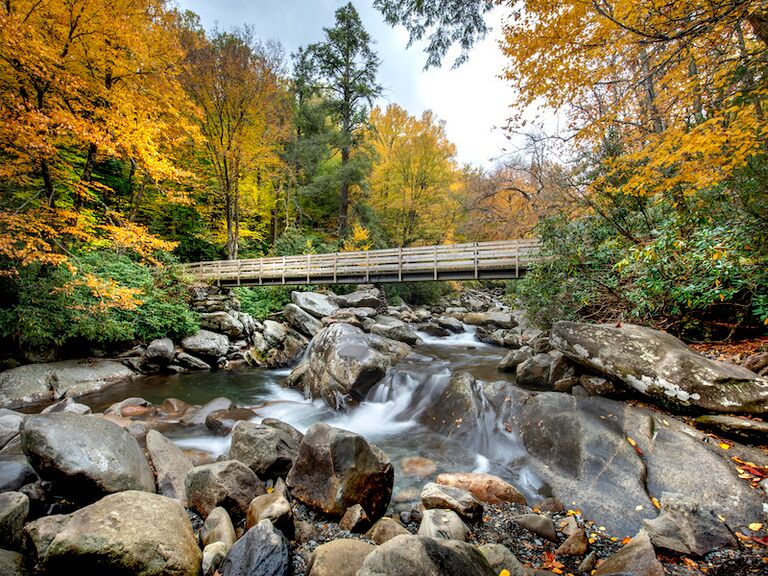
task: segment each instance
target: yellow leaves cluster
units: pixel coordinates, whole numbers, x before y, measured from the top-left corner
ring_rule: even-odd
[[[91,274],[86,274],[76,278],[65,286],[64,290],[70,291],[79,286],[86,287],[99,302],[84,311],[102,313],[110,309],[133,310],[143,303],[138,297],[143,293],[141,289],[122,286],[113,280],[100,278]]]
[[[370,249],[372,245],[370,238],[370,231],[361,224],[357,222],[353,225],[351,233],[345,240],[340,251],[343,252],[349,252],[366,251]]]

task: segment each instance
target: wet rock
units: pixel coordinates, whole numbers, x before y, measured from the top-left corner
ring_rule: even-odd
[[[768,412],[768,380],[759,377],[745,368],[711,360],[692,351],[676,337],[648,328],[626,324],[619,328],[612,325],[594,325],[558,321],[552,329],[551,338],[553,345],[576,362],[598,373],[620,381],[660,403],[676,409],[688,409],[692,407],[713,412],[742,412],[759,414]]]
[[[40,412],[43,414],[63,412],[84,415],[92,414],[91,408],[86,405],[78,403],[71,398],[66,398],[47,407]]]
[[[394,479],[394,470],[386,454],[366,441],[362,436],[318,422],[309,429],[299,447],[299,452],[287,478],[287,484],[296,498],[310,506],[332,516],[340,517],[351,505],[360,504],[372,519],[378,519],[385,512],[391,497]]]
[[[557,556],[562,555],[584,556],[588,552],[589,545],[586,533],[583,528],[576,528],[558,548],[555,553]]]
[[[57,400],[65,396],[75,398],[85,394],[103,390],[116,383],[132,379],[136,375],[133,371],[119,362],[108,360],[69,360],[44,364],[30,364],[11,369],[0,373],[0,407],[13,408]]]
[[[604,561],[595,572],[595,576],[664,576],[664,569],[657,559],[652,545],[648,536],[644,531],[640,531],[637,535],[618,552]]]
[[[498,311],[491,311],[489,312],[469,312],[464,315],[463,321],[467,324],[486,327],[489,326],[505,329],[511,329],[516,327],[517,323],[510,313]]]
[[[421,457],[407,457],[400,460],[399,464],[403,475],[418,478],[424,478],[432,476],[436,473],[438,468],[436,463],[432,460]]]
[[[235,339],[246,335],[246,331],[243,324],[239,319],[227,312],[223,311],[207,313],[200,313],[200,327],[209,331],[228,336]]]
[[[549,387],[553,389],[556,382],[565,378],[570,378],[576,376],[576,365],[565,355],[557,351],[548,352],[552,360],[549,375]]]
[[[288,329],[282,324],[272,320],[266,320],[264,323],[263,335],[269,345],[275,347],[283,343],[288,335]]]
[[[282,310],[286,320],[296,330],[307,336],[312,337],[323,328],[322,323],[313,316],[295,304],[289,304]]]
[[[8,550],[0,549],[0,576],[27,576],[28,572],[25,559],[20,553]]]
[[[30,503],[27,496],[19,492],[5,492],[0,495],[0,548],[15,550],[20,548],[22,537],[22,531],[29,512]]]
[[[420,417],[421,423],[437,433],[457,437],[470,435],[477,430],[484,415],[485,398],[481,386],[469,372],[461,372],[452,376],[448,384],[438,398],[429,404]]]
[[[39,478],[25,455],[2,455],[0,458],[0,492],[14,491],[18,490],[26,484],[34,482]]]
[[[448,330],[437,325],[433,323],[423,323],[418,325],[418,330],[430,336],[442,338],[450,336],[451,332]]]
[[[18,435],[22,423],[25,417],[23,414],[5,409],[0,409],[0,449],[4,447],[8,442]]]
[[[216,507],[210,513],[205,520],[200,535],[201,543],[205,546],[217,542],[223,543],[228,551],[237,539],[235,530],[233,524],[229,515],[225,509],[221,507]]]
[[[409,325],[400,320],[385,316],[377,316],[373,325],[370,329],[371,333],[379,335],[383,337],[413,345],[419,340],[415,330]]]
[[[726,437],[752,442],[763,443],[768,436],[768,422],[734,416],[724,415],[705,415],[696,418],[695,422],[698,428],[709,430]]]
[[[310,346],[308,359],[295,368],[288,379],[289,385],[303,392],[306,398],[322,398],[332,409],[338,409],[344,406],[347,398],[357,401],[364,399],[369,390],[382,379],[387,369],[408,354],[411,349],[408,345],[375,335],[365,333],[361,330],[349,324],[337,323],[325,328],[316,335]]]
[[[399,535],[409,535],[410,533],[400,524],[396,521],[388,517],[384,517],[376,521],[370,530],[365,533],[365,537],[371,540],[378,545],[380,545]]]
[[[318,319],[331,315],[339,309],[332,296],[309,292],[301,292],[295,291],[291,293],[291,299],[294,304]]]
[[[272,493],[260,495],[253,499],[249,505],[246,517],[246,528],[251,528],[261,521],[266,519],[270,521],[274,527],[282,532],[286,538],[291,539],[294,537],[294,516],[289,502],[287,498],[287,493],[285,485],[279,478]]]
[[[579,379],[575,377],[569,377],[558,380],[553,383],[553,389],[558,392],[568,393],[573,391],[576,386],[580,387],[579,383]],[[584,393],[585,396],[590,394]]]
[[[350,532],[357,533],[364,533],[371,528],[370,520],[362,506],[359,504],[355,504],[346,510],[339,523],[339,527]]]
[[[456,334],[460,334],[465,332],[464,325],[458,319],[448,316],[442,316],[437,319],[438,326]]]
[[[204,546],[203,553],[202,566],[203,576],[216,576],[228,553],[231,547],[220,541],[216,541]]]
[[[151,407],[151,403],[145,399],[140,397],[130,397],[118,402],[114,403],[104,410],[104,414],[112,414],[120,416],[131,416],[130,409],[135,408],[142,408],[146,409]]]
[[[654,547],[667,549],[686,554],[692,554],[700,556],[717,549],[739,547],[736,538],[714,512],[703,507],[692,498],[679,494],[665,493],[661,499],[661,511],[657,518],[643,521],[643,525]]]
[[[366,558],[376,547],[358,539],[339,539],[319,546],[314,552],[307,565],[307,576],[355,576]]]
[[[525,346],[515,350],[511,350],[501,361],[498,366],[499,371],[504,372],[516,372],[517,366],[533,357],[533,350],[529,347]]]
[[[152,340],[147,347],[145,354],[145,361],[163,366],[170,364],[174,357],[174,345],[172,340],[167,338],[158,339]]]
[[[748,357],[744,360],[743,365],[746,369],[750,370],[756,373],[761,373],[764,369],[768,367],[768,351],[767,351],[754,354]]]
[[[162,495],[179,500],[182,505],[186,507],[187,501],[185,479],[189,470],[193,468],[193,464],[181,450],[172,442],[160,433],[152,429],[146,436],[147,451],[155,472],[158,491]]]
[[[598,558],[596,552],[592,551],[581,562],[578,567],[578,572],[585,572],[589,573],[593,570],[597,563]]]
[[[522,504],[526,504],[525,498],[515,487],[498,477],[493,475],[481,473],[446,473],[438,475],[436,483],[461,488],[470,492],[480,501],[491,504],[496,504],[506,502]]]
[[[483,510],[482,504],[468,491],[464,489],[430,482],[425,485],[421,493],[421,501],[425,509],[445,509],[454,511],[465,520],[472,522],[477,522],[482,518]]]
[[[22,447],[30,462],[41,478],[52,481],[60,492],[78,501],[91,502],[103,495],[128,490],[155,491],[154,477],[144,454],[138,443],[126,430],[115,424],[99,417],[59,413],[31,416],[26,419],[21,430]]]
[[[494,571],[495,574],[501,574],[505,569],[509,574],[509,576],[527,576],[526,569],[518,560],[510,550],[501,544],[493,543],[481,545],[477,547],[478,551],[483,555],[488,563]]]
[[[192,355],[185,352],[179,352],[175,358],[175,362],[187,370],[198,371],[206,371],[211,369],[211,365],[204,361]]]
[[[230,457],[247,465],[262,479],[274,479],[287,476],[297,456],[300,443],[297,439],[298,430],[295,435],[277,427],[241,421],[234,426],[231,439]]]
[[[263,520],[247,531],[243,537],[238,540],[229,552],[220,569],[222,576],[291,576],[291,562],[288,543],[283,535],[267,520]]]
[[[208,414],[205,419],[206,427],[215,434],[220,436],[224,436],[230,433],[238,422],[243,421],[249,421],[257,416],[255,412],[247,408],[234,407],[234,408],[214,411]]]
[[[185,511],[177,501],[158,495],[142,492],[128,491],[110,495],[67,516],[60,531],[53,537],[41,559],[45,572],[53,574],[134,574],[155,575],[173,574],[194,576],[198,574],[202,557]]]
[[[524,514],[513,517],[513,521],[524,528],[536,534],[553,542],[558,542],[556,528],[553,521],[547,517],[537,514]]]
[[[210,401],[201,407],[196,409],[188,409],[181,420],[181,423],[188,426],[205,424],[207,417],[213,412],[232,409],[236,407],[232,401],[224,397],[219,397]]]
[[[434,539],[420,536],[400,535],[377,547],[365,560],[356,576],[497,576],[483,556],[475,547],[463,542]]]
[[[534,504],[533,508],[543,512],[547,512],[555,514],[561,513],[565,511],[565,507],[560,501],[555,498],[546,498],[535,504]]]
[[[423,511],[418,533],[421,536],[432,538],[467,541],[469,534],[469,529],[455,512],[451,510],[433,509]]]
[[[603,377],[591,375],[582,375],[579,379],[579,384],[587,391],[589,395],[596,396],[608,396],[617,392],[617,389],[611,381]]]
[[[215,361],[227,353],[229,346],[229,340],[225,335],[212,332],[207,330],[201,329],[196,333],[183,339],[181,343],[182,348],[188,353],[195,356],[199,356],[207,360],[211,360]]]
[[[264,488],[263,484],[252,470],[244,464],[235,460],[228,460],[192,468],[186,475],[186,488],[189,507],[205,517],[217,506],[225,508],[232,518],[239,520],[245,516],[250,502],[257,496],[264,493]]]
[[[354,308],[365,307],[377,309],[384,307],[385,303],[380,291],[376,288],[360,290],[345,295],[337,296],[336,301],[339,306],[343,308]]]
[[[516,376],[518,385],[529,388],[538,389],[549,389],[550,370],[552,362],[552,357],[546,354],[537,354],[516,366]]]

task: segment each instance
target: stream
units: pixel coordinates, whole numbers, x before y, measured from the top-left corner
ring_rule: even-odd
[[[438,468],[437,473],[467,471],[491,473],[511,482],[530,500],[540,499],[547,491],[526,466],[524,446],[516,432],[506,430],[492,408],[480,395],[480,426],[471,436],[458,439],[434,432],[421,424],[418,418],[436,401],[454,374],[469,371],[478,382],[504,381],[514,383],[514,375],[497,372],[497,365],[509,350],[477,342],[472,327],[467,326],[467,333],[438,338],[419,332],[420,340],[409,356],[390,369],[384,379],[374,386],[361,404],[345,413],[334,412],[320,400],[306,400],[302,394],[283,385],[291,369],[274,370],[255,368],[165,376],[152,376],[113,386],[103,392],[81,399],[97,413],[128,397],[141,397],[157,406],[167,398],[176,398],[194,405],[201,405],[223,395],[241,406],[253,409],[260,418],[274,418],[287,422],[304,433],[315,422],[322,422],[360,434],[388,454],[395,468],[395,501],[400,491],[403,497],[433,477],[422,478],[406,475],[401,466],[401,459],[409,457],[422,457],[434,461]],[[230,438],[217,436],[204,426],[165,425],[161,431],[181,448],[202,450],[216,457],[228,453]]]

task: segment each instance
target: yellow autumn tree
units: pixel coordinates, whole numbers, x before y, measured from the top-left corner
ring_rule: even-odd
[[[443,123],[437,120],[431,111],[424,112],[420,118],[412,117],[401,107],[391,103],[385,110],[377,107],[371,112],[369,138],[375,157],[370,178],[369,202],[377,214],[382,228],[392,243],[399,246],[439,243],[453,235],[460,191],[462,184],[455,158],[455,147],[447,138]]]

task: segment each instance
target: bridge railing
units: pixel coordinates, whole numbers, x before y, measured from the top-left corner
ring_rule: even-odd
[[[201,280],[223,282],[229,284],[267,284],[304,282],[335,283],[350,279],[358,281],[386,278],[390,281],[399,281],[416,276],[422,279],[450,277],[452,273],[468,273],[469,277],[480,278],[482,272],[505,270],[518,276],[535,260],[540,247],[539,242],[534,240],[514,240],[363,251],[233,260],[224,260],[192,263],[185,266],[190,274]]]

